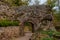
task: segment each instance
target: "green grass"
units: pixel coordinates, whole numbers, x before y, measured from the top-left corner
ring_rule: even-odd
[[[42,38],[39,40],[55,40],[52,38]]]
[[[12,21],[4,20],[0,20],[0,27],[4,27],[11,26],[18,26],[19,24],[19,22],[17,21]]]
[[[60,34],[60,32],[56,32],[49,30],[45,31],[40,31],[40,34],[44,34],[45,36],[45,34],[49,36],[45,37],[42,37],[38,39],[40,40],[59,40],[57,39],[52,35],[59,36]],[[37,38],[37,37],[36,36],[36,38]]]

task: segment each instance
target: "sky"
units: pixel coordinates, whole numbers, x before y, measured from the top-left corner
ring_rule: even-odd
[[[46,2],[48,0],[39,0],[40,2],[40,4],[42,4]]]
[[[41,3],[38,4],[43,4],[48,0],[37,0]],[[34,4],[34,0],[30,0],[32,1],[28,4],[30,5],[33,5]],[[52,8],[58,10],[60,8],[57,7]]]
[[[38,4],[42,4],[46,2],[48,0],[37,0],[41,3]],[[30,0],[32,1],[28,4],[31,5],[35,4],[34,1],[35,0]]]

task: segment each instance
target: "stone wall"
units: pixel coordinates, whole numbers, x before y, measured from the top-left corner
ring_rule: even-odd
[[[51,11],[52,11],[51,8],[48,5],[21,6],[17,7],[16,8],[14,7],[12,8],[9,6],[4,4],[2,5],[2,4],[0,4],[0,16],[1,18],[0,19],[2,18],[2,19],[7,19],[8,20],[14,21],[15,20],[20,22],[19,25],[20,25],[20,32],[22,32],[20,33],[21,35],[20,36],[24,34],[24,24],[26,21],[32,23],[34,26],[33,27],[34,27],[34,31],[37,31],[38,29],[41,29],[41,30],[49,30],[50,28],[51,30],[54,29],[52,21],[53,21],[53,16]],[[43,25],[43,24],[46,24],[46,25]],[[51,25],[52,25],[52,26]],[[44,26],[44,27],[43,27]],[[51,29],[52,28],[52,29]],[[7,30],[7,29],[6,29]],[[12,29],[11,30],[12,30]]]
[[[17,26],[13,26],[9,27],[0,27],[0,40],[8,40],[14,37],[19,37],[19,27]]]
[[[6,4],[0,4],[0,19],[4,20],[5,19],[10,19],[8,20],[13,19],[13,14],[17,14],[14,12],[16,11],[12,9],[14,8],[12,8]]]

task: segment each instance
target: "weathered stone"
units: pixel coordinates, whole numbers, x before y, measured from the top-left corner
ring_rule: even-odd
[[[5,18],[8,20],[14,21],[12,20],[17,20],[21,23],[19,24],[20,26],[20,31],[21,33],[19,34],[23,35],[24,33],[23,28],[24,30],[24,24],[26,21],[32,23],[33,25],[34,32],[35,32],[39,29],[43,30],[47,30],[53,28],[51,29],[55,28],[53,26],[52,23],[53,25],[52,21],[53,21],[53,15],[50,13],[49,12],[51,11],[50,7],[46,5],[42,5],[32,6],[22,6],[14,8],[12,8],[7,5],[1,5],[0,3],[0,13],[1,11],[0,15],[2,19]],[[46,26],[41,23],[44,23],[45,22]],[[52,26],[49,26],[51,25],[52,25]],[[43,28],[43,26],[44,26],[44,27]]]
[[[15,27],[12,26],[10,27],[0,27],[0,40],[9,40],[14,37],[19,37],[19,31],[20,33],[19,28],[18,26],[13,26]]]

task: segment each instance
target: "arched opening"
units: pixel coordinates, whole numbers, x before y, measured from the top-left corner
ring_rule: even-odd
[[[24,32],[30,32],[34,33],[34,24],[30,22],[24,22]]]

